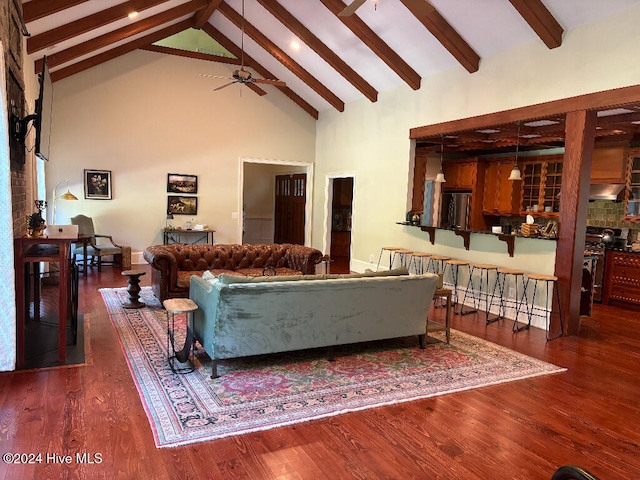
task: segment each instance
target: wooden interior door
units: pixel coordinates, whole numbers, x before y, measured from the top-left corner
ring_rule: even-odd
[[[289,175],[276,175],[275,196],[274,237],[274,243],[290,243],[303,245],[305,240],[305,217],[306,195],[306,174],[293,174]]]

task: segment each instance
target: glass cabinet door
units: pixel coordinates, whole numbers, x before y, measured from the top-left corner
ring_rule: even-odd
[[[631,161],[631,168],[628,189],[627,211],[626,209],[627,216],[640,216],[640,157],[634,157]]]
[[[540,192],[542,177],[543,163],[527,163],[524,167],[523,188],[522,207],[523,211],[529,212],[532,211],[534,205],[538,205],[539,209],[540,197]]]

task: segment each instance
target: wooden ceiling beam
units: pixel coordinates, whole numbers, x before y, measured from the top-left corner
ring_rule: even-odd
[[[209,0],[209,3],[206,8],[203,9],[194,14],[193,23],[193,28],[197,29],[201,29],[206,24],[208,20],[222,2],[224,0]]]
[[[241,49],[222,33],[208,22],[203,25],[202,30],[205,32],[231,53],[239,59],[242,54]],[[276,86],[284,95],[288,97],[316,120],[319,118],[319,112],[292,90],[288,87]],[[245,52],[244,57],[246,64],[265,78],[276,78],[274,75]]]
[[[400,0],[405,6],[454,57],[468,72],[473,73],[477,71],[479,66],[480,57],[436,9],[427,0]]]
[[[276,0],[257,0],[261,5],[302,41],[313,50],[326,62],[338,72],[367,98],[373,102],[377,101],[378,92],[363,78],[349,66],[289,12]]]
[[[340,99],[325,86],[263,34],[254,26],[245,19],[244,22],[244,33],[254,40],[258,45],[269,53],[297,76],[338,111],[344,112],[344,102]],[[218,9],[223,15],[239,28],[241,28],[243,23],[241,15],[226,3],[222,3]]]
[[[564,32],[563,28],[540,0],[509,0],[512,5],[546,45],[550,49],[558,47],[562,44],[562,36]]]
[[[414,70],[393,50],[379,37],[355,14],[343,17],[338,16],[341,11],[345,9],[345,4],[340,0],[320,0],[326,7],[366,45],[388,66],[414,90],[420,89],[421,78],[419,74]]]
[[[180,32],[192,26],[192,19],[187,19],[170,26],[116,47],[110,50],[71,65],[51,72],[51,77],[54,82],[68,77],[116,58],[139,48],[145,47],[155,42]]]
[[[26,23],[34,21],[83,3],[84,3],[90,0],[32,0],[22,4],[24,19]]]
[[[133,11],[141,11],[166,2],[168,0],[130,0],[64,25],[60,26],[27,39],[27,52],[30,54],[55,45],[61,42],[103,26],[118,20],[125,18]]]
[[[155,15],[130,24],[121,28],[66,49],[47,56],[47,63],[50,68],[53,68],[125,39],[139,34],[170,22],[183,16],[188,15],[205,7],[208,0],[193,0]],[[42,70],[42,59],[35,61],[35,71],[38,72]]]

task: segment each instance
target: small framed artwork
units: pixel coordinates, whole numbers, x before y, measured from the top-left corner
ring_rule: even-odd
[[[167,193],[184,194],[197,194],[197,175],[172,174],[168,174],[167,187]]]
[[[84,169],[84,176],[85,199],[91,199],[112,200],[112,192],[111,171],[103,170],[92,170]]]
[[[179,196],[168,196],[167,214],[182,215],[197,215],[197,197]]]

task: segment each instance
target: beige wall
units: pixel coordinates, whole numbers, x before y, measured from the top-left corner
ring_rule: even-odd
[[[57,201],[57,215],[59,224],[80,212],[93,217],[98,232],[112,234],[117,242],[132,246],[134,253],[162,241],[160,230],[165,226],[167,197],[166,186],[168,173],[198,175],[198,214],[194,216],[176,216],[173,223],[178,226],[191,219],[216,229],[216,241],[222,243],[240,242],[241,203],[239,191],[240,157],[313,163],[315,151],[315,120],[276,90],[268,87],[268,94],[261,98],[245,87],[234,85],[220,92],[213,92],[214,81],[198,76],[201,72],[230,75],[232,66],[142,51],[137,51],[55,83],[54,116],[52,138],[52,158],[47,167],[47,187],[50,197],[53,187],[62,180],[69,179],[71,191],[81,199],[77,202]],[[113,200],[84,200],[83,169],[112,170]]]
[[[328,111],[322,113],[318,122],[317,130],[315,203],[321,206],[327,177],[342,171],[356,171],[352,237],[353,269],[366,268],[370,254],[377,260],[381,245],[396,245],[411,249],[438,252],[457,257],[505,265],[514,263],[506,254],[506,244],[488,236],[472,235],[470,252],[463,249],[461,238],[447,232],[438,232],[435,247],[427,242],[428,236],[414,228],[394,224],[404,219],[408,206],[408,187],[410,156],[409,128],[483,114],[596,91],[637,84],[640,78],[640,64],[634,61],[633,52],[640,48],[640,32],[636,27],[640,19],[640,8],[633,11],[572,31],[564,37],[562,47],[550,51],[541,40],[481,61],[478,73],[470,74],[461,67],[423,79],[421,89],[415,92],[404,86],[393,92],[381,93],[377,104],[362,100],[348,104],[344,113]],[[515,247],[517,264],[526,270],[552,273],[555,259],[555,242],[517,239]],[[314,232],[323,232],[326,224],[324,213],[316,207],[313,226]],[[314,246],[319,247],[322,240],[314,233]]]

